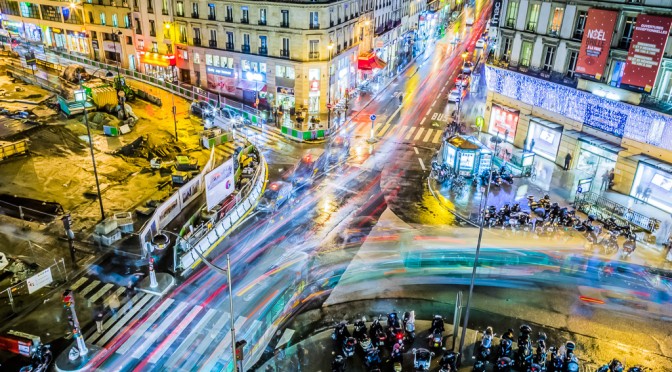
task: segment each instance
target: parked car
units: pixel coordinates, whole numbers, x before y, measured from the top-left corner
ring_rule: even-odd
[[[190,107],[190,113],[195,116],[199,118],[203,119],[214,116],[215,112],[215,108],[208,102],[204,101],[194,101]]]
[[[469,85],[470,81],[470,76],[466,74],[461,74],[457,75],[454,81],[456,86],[459,86],[466,87]]]
[[[289,200],[292,194],[292,185],[286,182],[277,181],[270,184],[262,196],[257,205],[256,209],[261,212],[270,213],[277,211],[279,207]]]
[[[451,102],[456,102],[460,101],[466,97],[466,90],[464,89],[460,90],[459,88],[455,88],[451,90],[451,91],[448,95],[448,101]]]
[[[476,41],[475,47],[480,49],[485,48],[485,47],[487,44],[485,40],[486,39],[480,38]]]
[[[474,65],[471,61],[467,61],[463,64],[462,73],[465,74],[471,74],[473,70]]]

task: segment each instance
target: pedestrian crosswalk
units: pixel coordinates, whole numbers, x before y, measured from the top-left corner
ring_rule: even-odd
[[[440,143],[441,138],[443,131],[442,129],[432,128],[428,128],[421,126],[411,126],[382,124],[378,124],[376,128],[376,136],[379,138],[393,139],[397,141],[417,143],[427,143],[436,144]]]

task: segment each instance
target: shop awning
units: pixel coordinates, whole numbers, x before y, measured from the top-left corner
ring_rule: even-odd
[[[363,56],[358,57],[358,69],[362,70],[366,70],[381,69],[385,68],[387,64],[375,55],[375,53],[370,53]]]
[[[569,137],[576,138],[580,141],[584,142],[615,154],[618,154],[620,151],[627,150],[619,144],[608,141],[593,135],[587,133],[574,130],[567,130],[562,134]]]
[[[628,159],[644,163],[650,166],[660,170],[668,173],[672,173],[672,164],[657,159],[644,154],[639,154],[628,157]]]
[[[529,121],[533,121],[551,129],[553,129],[557,131],[562,131],[563,127],[561,124],[555,123],[539,117],[531,116]]]
[[[255,91],[256,90],[260,92],[266,92],[267,88],[266,83],[262,82],[257,82],[245,80],[240,80],[236,86],[238,89]]]

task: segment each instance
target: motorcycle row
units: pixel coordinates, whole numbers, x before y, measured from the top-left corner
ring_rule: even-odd
[[[613,359],[610,362],[597,369],[597,372],[625,372],[625,367],[622,362],[617,359]],[[627,372],[644,372],[647,368],[640,366],[634,366],[627,369]]]
[[[495,169],[483,171],[479,176],[473,178],[472,185],[476,187],[480,179],[481,185],[487,185],[489,181],[492,186],[500,187],[506,183],[510,185],[514,182],[512,173],[503,165],[499,170]],[[466,181],[462,176],[458,175],[445,163],[439,164],[438,160],[433,159],[431,165],[430,177],[434,178],[437,182],[442,183],[447,181],[451,181],[454,183],[458,183],[460,188],[466,186]],[[490,176],[490,172],[492,172],[492,176]]]
[[[415,340],[416,335],[414,311],[403,313],[403,317],[400,321],[397,312],[388,313],[385,327],[381,322],[382,316],[373,319],[371,326],[367,329],[365,317],[354,322],[354,331],[350,333],[344,321],[335,326],[332,336],[335,357],[332,362],[332,372],[344,372],[347,360],[360,352],[368,372],[379,372],[383,364],[381,353],[385,350],[389,351],[389,358],[385,361],[392,361],[394,371],[402,371],[403,356],[406,346],[412,344]],[[414,371],[429,371],[431,360],[435,353],[429,349],[442,349],[444,327],[442,317],[437,315],[433,320],[427,348],[412,348]],[[456,372],[459,361],[459,353],[452,351],[446,351],[440,362],[441,372]]]
[[[579,233],[585,237],[588,243],[586,247],[592,249],[595,245],[605,254],[614,254],[620,250],[619,241],[620,235],[625,237],[621,253],[623,258],[629,258],[636,249],[636,237],[629,224],[619,225],[616,220],[612,217],[605,221],[602,226],[597,225],[595,216],[590,215],[585,219],[581,219],[576,215],[576,211],[567,207],[560,207],[558,203],[550,201],[548,194],[536,201],[534,196],[530,195],[528,201],[529,212],[522,209],[518,202],[511,206],[508,202],[498,209],[493,205],[488,206],[483,212],[482,216],[484,225],[491,228],[510,229],[514,231],[534,232],[539,236],[554,237],[557,232]]]

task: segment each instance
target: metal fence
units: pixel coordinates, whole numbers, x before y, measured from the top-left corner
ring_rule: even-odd
[[[49,269],[52,280],[45,288],[35,291],[29,290],[29,285],[28,280],[24,280],[5,289],[0,292],[0,302],[2,305],[0,313],[0,317],[4,318],[12,313],[18,313],[39,301],[49,293],[49,290],[57,287],[65,283],[68,279],[68,273],[66,269],[65,262],[63,258],[59,260],[54,260],[54,263],[43,269],[40,268],[35,274]]]
[[[577,195],[575,202],[578,210],[586,214],[590,214],[595,215],[598,220],[604,221],[611,217],[613,217],[622,222],[626,222],[639,228],[647,232],[652,233],[656,231],[660,226],[661,221],[644,215],[626,207],[598,194],[591,192],[588,192]]]

